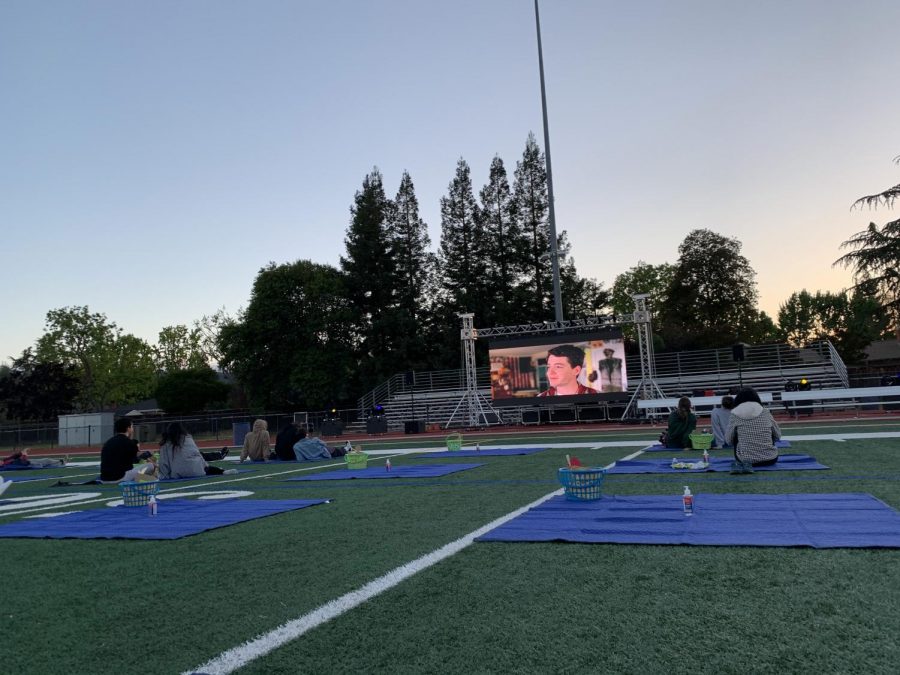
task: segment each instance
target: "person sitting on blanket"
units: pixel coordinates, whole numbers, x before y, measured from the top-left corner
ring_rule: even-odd
[[[728,445],[725,437],[731,416],[731,411],[734,406],[734,397],[727,395],[721,399],[721,406],[714,409],[711,414],[711,426],[714,437],[714,447],[724,448]]]
[[[735,462],[745,470],[750,467],[771,465],[777,462],[778,454],[774,442],[781,438],[781,431],[768,409],[762,406],[760,396],[751,388],[744,388],[736,395],[726,435],[726,442],[734,447]]]
[[[342,448],[331,449],[316,435],[308,437],[303,429],[299,429],[298,434],[301,438],[293,446],[296,460],[301,461],[311,461],[343,456],[347,452]]]
[[[38,468],[51,468],[64,467],[68,459],[41,458],[29,457],[30,448],[25,448],[21,451],[16,451],[0,461],[0,469],[5,468],[29,467]]]
[[[216,475],[238,473],[235,469],[224,470],[219,467],[212,466],[207,463],[193,438],[179,422],[172,422],[162,435],[160,446],[160,458],[159,475],[161,479],[193,478],[202,477],[206,475]]]
[[[678,402],[677,408],[669,414],[667,429],[663,436],[666,447],[671,448],[691,448],[691,443],[689,437],[696,427],[697,423],[696,415],[692,411],[691,400],[686,397],[681,397]]]
[[[276,439],[274,452],[278,459],[285,461],[293,461],[296,459],[293,448],[294,444],[303,438],[300,426],[296,423],[288,423],[276,434]]]
[[[247,433],[244,440],[243,447],[240,458],[240,462],[244,462],[248,458],[252,461],[265,461],[276,458],[270,447],[270,438],[266,421],[262,419],[257,419],[254,423],[252,431]]]
[[[149,460],[153,455],[148,451],[141,451],[137,440],[133,438],[133,426],[130,418],[120,418],[115,421],[114,426],[115,435],[106,441],[101,450],[100,473],[100,482],[108,482],[133,481],[137,479],[138,474],[154,474],[156,467],[152,462],[135,468],[141,460]]]

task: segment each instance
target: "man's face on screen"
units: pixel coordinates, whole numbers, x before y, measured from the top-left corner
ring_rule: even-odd
[[[576,379],[581,370],[581,366],[572,367],[567,357],[550,355],[547,361],[547,377],[550,385],[558,390],[562,389],[567,390],[575,390],[577,387]]]

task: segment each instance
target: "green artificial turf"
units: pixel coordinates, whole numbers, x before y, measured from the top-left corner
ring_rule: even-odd
[[[900,658],[894,638],[900,628],[900,551],[712,547],[478,543],[249,665],[242,673],[416,672],[890,672]],[[174,541],[0,540],[0,555],[9,576],[0,593],[0,630],[15,638],[15,648],[3,650],[2,673],[172,673],[191,669],[224,651],[303,614],[556,489],[555,474],[566,453],[577,454],[584,464],[603,465],[633,452],[635,447],[567,450],[550,449],[531,455],[441,460],[485,463],[484,467],[440,478],[326,482],[288,482],[265,475],[308,467],[291,464],[204,483],[204,490],[249,489],[257,499],[332,498],[333,503],[247,522]],[[797,442],[789,452],[806,452],[833,468],[829,471],[690,475],[693,492],[869,492],[900,509],[900,455],[897,439]],[[685,476],[607,476],[605,490],[608,494],[680,494]],[[14,495],[88,491],[115,498],[119,491],[103,486],[48,489],[44,482],[14,485]],[[570,437],[540,435],[517,442],[577,442]],[[394,457],[394,465],[423,463],[414,457]],[[581,435],[606,442],[611,437],[594,433]],[[189,484],[175,483],[163,489],[186,489]]]

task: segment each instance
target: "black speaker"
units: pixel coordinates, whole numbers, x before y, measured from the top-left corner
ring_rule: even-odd
[[[413,420],[411,421],[404,421],[404,430],[405,434],[415,434],[424,433],[425,429],[425,425],[424,421]]]
[[[522,424],[540,424],[540,410],[535,409],[533,410],[523,410],[521,414]]]
[[[329,418],[324,420],[323,421],[321,427],[321,434],[324,436],[341,436],[343,431],[343,425],[339,418]]]
[[[414,386],[415,380],[415,375],[414,371],[406,371],[404,375],[404,384],[409,387]]]
[[[732,352],[733,360],[742,362],[746,360],[747,348],[750,346],[743,343],[738,343],[732,346]]]
[[[382,434],[387,433],[387,419],[383,416],[371,416],[366,419],[366,434]]]

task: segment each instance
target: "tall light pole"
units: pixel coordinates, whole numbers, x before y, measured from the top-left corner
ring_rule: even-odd
[[[555,318],[556,322],[562,322],[563,318],[558,255],[552,175],[550,146],[542,49],[538,0],[534,0],[536,24],[543,120],[544,139],[549,208],[549,228],[550,250]]]

